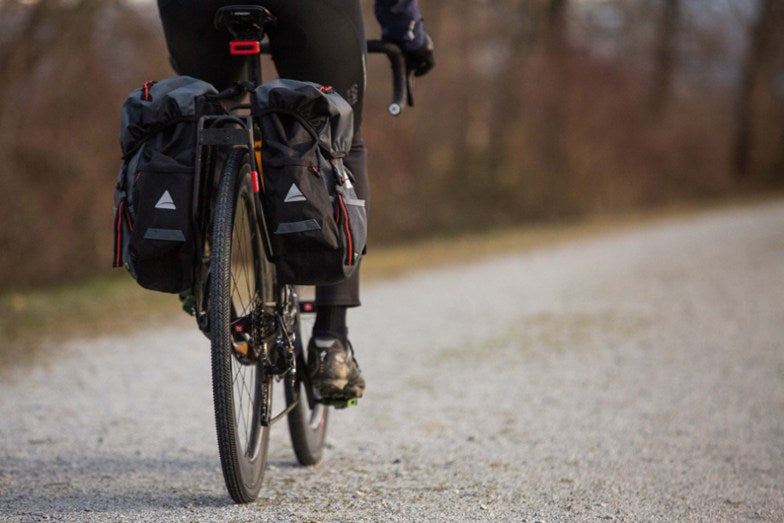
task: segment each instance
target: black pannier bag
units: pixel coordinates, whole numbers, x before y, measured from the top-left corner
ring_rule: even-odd
[[[358,198],[353,185],[353,177],[342,160],[350,152],[353,136],[353,112],[350,105],[333,89],[308,82],[278,79],[258,87],[252,95],[253,113],[260,121],[262,140],[262,159],[265,212],[271,234],[273,257],[279,282],[293,284],[316,285],[337,283],[350,276],[357,266],[366,246],[367,220],[365,201]]]
[[[217,91],[209,83],[186,76],[179,76],[145,84],[130,94],[122,106],[120,137],[123,161],[114,192],[115,218],[114,267],[125,267],[142,287],[153,290],[174,293],[183,292],[191,287],[196,250],[192,212],[198,118],[204,114],[219,114],[224,111],[216,97]]]

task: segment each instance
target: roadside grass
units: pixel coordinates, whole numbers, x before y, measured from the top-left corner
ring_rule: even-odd
[[[119,272],[113,275],[97,277],[88,281],[31,291],[0,294],[0,365],[26,359],[46,346],[51,346],[70,339],[93,338],[109,334],[122,335],[139,329],[190,322],[195,325],[181,310],[177,296],[147,291],[141,288],[126,274]],[[724,207],[747,205],[748,200],[731,202],[679,205],[653,210],[598,217],[567,223],[541,224],[440,238],[397,246],[371,247],[369,255],[363,261],[363,283],[405,276],[416,272],[450,265],[463,264],[506,254],[545,247],[578,239],[595,237],[618,232],[641,224],[673,220]]]
[[[120,335],[132,332],[141,326],[153,328],[172,320],[172,312],[179,310],[176,296],[146,291],[140,287],[125,273],[108,276],[101,276],[82,282],[23,292],[13,292],[0,296],[0,367],[10,362],[28,362],[48,347],[55,347],[60,342],[78,338],[92,338],[111,333]]]

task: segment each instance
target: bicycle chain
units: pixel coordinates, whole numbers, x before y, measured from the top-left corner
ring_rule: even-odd
[[[279,333],[276,342],[276,347],[283,361],[282,364],[279,362],[276,369],[280,375],[292,374],[296,372],[295,354],[296,330],[296,315],[297,299],[295,291],[289,286],[285,286],[281,291],[281,305],[276,316],[278,321],[279,329]]]

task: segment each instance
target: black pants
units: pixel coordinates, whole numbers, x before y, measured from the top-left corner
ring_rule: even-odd
[[[367,201],[369,196],[364,144],[360,136],[360,129],[365,83],[365,38],[359,0],[257,0],[244,3],[262,5],[270,10],[279,21],[269,32],[275,66],[280,77],[314,82],[333,86],[354,107],[355,135],[351,152],[346,159],[346,164],[356,178],[355,187],[359,197]],[[214,29],[213,20],[217,9],[226,5],[237,4],[236,0],[158,0],[158,6],[173,67],[179,73],[208,81],[221,91],[243,75],[244,58],[229,55],[229,33]],[[316,302],[322,305],[359,306],[359,270],[351,278],[341,284],[317,287]]]

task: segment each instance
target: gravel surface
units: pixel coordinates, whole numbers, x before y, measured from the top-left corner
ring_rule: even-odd
[[[359,407],[333,413],[324,462],[316,468],[296,467],[285,424],[274,427],[265,486],[256,505],[234,506],[225,493],[213,431],[208,343],[189,322],[174,315],[172,328],[49,348],[53,357],[40,366],[2,370],[0,379],[0,520],[21,521],[417,521],[488,520],[511,521],[783,521],[784,513],[784,201],[641,227],[635,230],[366,286],[363,308],[350,314],[351,334],[369,386]]]

